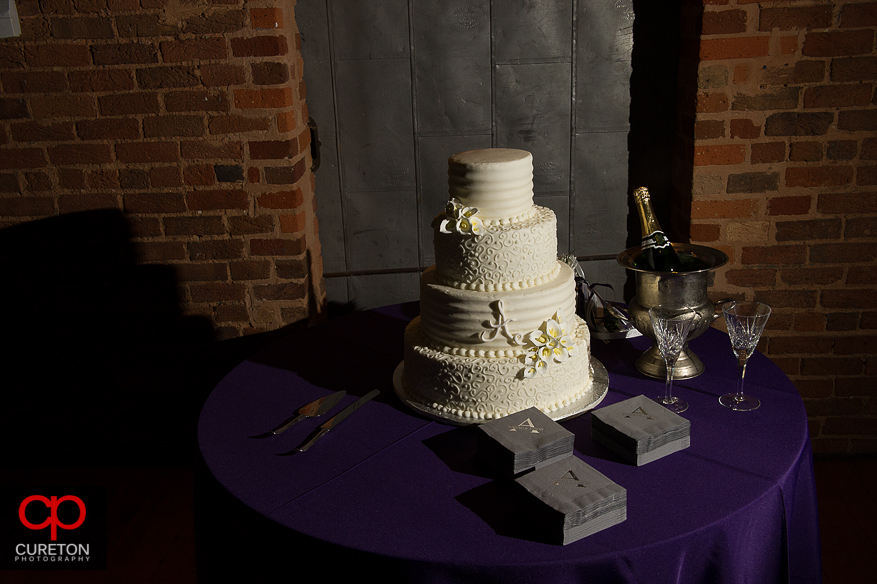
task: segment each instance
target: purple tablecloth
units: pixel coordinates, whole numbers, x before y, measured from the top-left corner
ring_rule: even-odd
[[[675,383],[675,392],[690,402],[691,447],[641,467],[634,467],[590,440],[590,414],[562,423],[576,434],[576,455],[628,490],[627,521],[566,546],[544,543],[529,527],[520,492],[475,461],[475,428],[456,427],[421,418],[401,403],[392,390],[392,373],[402,358],[402,333],[407,322],[418,313],[417,302],[354,314],[289,336],[236,367],[214,390],[203,407],[198,430],[199,445],[208,468],[221,485],[248,507],[316,543],[328,546],[341,556],[331,565],[340,570],[348,553],[354,574],[367,567],[411,582],[647,582],[651,584],[717,582],[821,582],[821,567],[815,486],[806,415],[801,399],[787,377],[761,353],[752,357],[747,374],[747,391],[763,401],[755,412],[739,413],[722,408],[716,397],[735,389],[736,365],[726,335],[712,328],[690,345],[707,366],[703,376]],[[272,439],[247,439],[274,426],[306,402],[341,388],[348,391],[342,406],[375,387],[383,392],[304,454],[276,456],[297,446],[327,418],[311,419]],[[600,407],[640,394],[659,395],[664,383],[639,374],[632,365],[650,341],[639,339],[594,343],[593,353],[609,370],[609,392]]]

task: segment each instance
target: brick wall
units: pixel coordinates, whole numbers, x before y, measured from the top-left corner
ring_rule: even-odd
[[[726,296],[762,300],[775,308],[760,347],[795,382],[807,408],[815,451],[839,453],[877,452],[877,119],[875,29],[877,22],[877,1],[819,1],[685,0],[682,13],[682,59],[680,63],[680,117],[672,224],[676,236],[725,251],[732,258],[726,268],[718,271],[711,292],[717,298]]]
[[[129,222],[139,262],[173,265],[185,314],[209,316],[221,337],[232,337],[318,316],[325,304],[311,165],[300,42],[292,11],[296,2],[227,0],[17,0],[22,36],[0,41],[0,227],[78,211],[119,209]]]

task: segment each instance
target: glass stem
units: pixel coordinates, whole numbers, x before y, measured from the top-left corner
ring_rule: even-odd
[[[667,369],[665,393],[665,403],[672,403],[672,397],[671,392],[672,388],[673,374],[674,366],[668,364]]]
[[[744,399],[743,387],[744,389],[744,381],[746,369],[748,358],[742,355],[738,357],[738,369],[739,377],[737,397],[738,402]]]

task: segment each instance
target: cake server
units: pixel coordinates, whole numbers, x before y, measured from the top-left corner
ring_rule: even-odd
[[[262,434],[249,437],[256,439],[262,439],[281,434],[293,425],[306,418],[315,417],[319,416],[327,412],[331,409],[346,395],[346,391],[342,390],[316,400],[300,408],[297,413],[283,422],[274,429]]]
[[[380,390],[374,390],[363,396],[330,419],[322,425],[320,431],[309,440],[297,448],[291,451],[279,454],[280,456],[307,451],[314,443],[361,407],[380,393]]]

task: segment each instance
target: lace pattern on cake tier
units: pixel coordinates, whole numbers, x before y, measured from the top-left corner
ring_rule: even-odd
[[[550,209],[534,206],[534,214],[526,220],[517,223],[494,226],[485,226],[478,236],[444,232],[436,229],[434,241],[437,277],[442,284],[459,289],[483,291],[502,291],[528,288],[549,282],[559,274],[557,263],[556,216]]]
[[[534,378],[523,377],[521,357],[495,358],[477,358],[451,355],[433,350],[425,345],[426,338],[420,327],[419,320],[415,319],[405,331],[405,371],[403,381],[408,393],[419,397],[424,404],[436,410],[461,417],[482,420],[498,418],[531,407],[536,407],[547,413],[563,408],[584,397],[592,388],[593,373],[590,365],[589,334],[585,323],[577,318],[573,336],[577,349],[575,355],[562,363],[557,363],[542,375]]]

